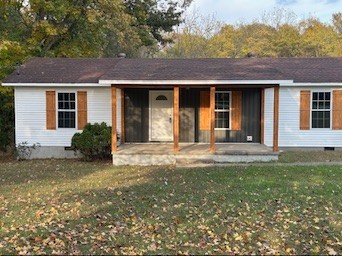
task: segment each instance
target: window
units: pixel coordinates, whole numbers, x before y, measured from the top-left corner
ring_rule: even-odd
[[[155,99],[158,101],[167,101],[167,100],[166,96],[162,95],[160,95]]]
[[[215,97],[215,129],[221,130],[220,129],[226,130],[224,129],[230,129],[230,104],[231,100],[230,99],[230,92],[216,92]]]
[[[330,128],[331,113],[331,93],[329,92],[313,92],[312,95],[312,128]]]
[[[75,128],[76,126],[76,115],[75,104],[76,106],[75,99],[75,93],[58,93],[58,128]]]

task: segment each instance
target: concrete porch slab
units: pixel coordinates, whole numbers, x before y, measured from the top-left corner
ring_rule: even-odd
[[[265,162],[278,160],[278,153],[274,153],[271,148],[264,145],[252,143],[234,143],[216,144],[216,153],[210,153],[209,144],[198,144],[180,143],[180,150],[177,154],[173,150],[173,144],[161,143],[145,143],[143,144],[125,144],[120,146],[115,154],[113,154],[113,164],[118,166],[121,165],[165,165],[208,163],[237,163],[242,162],[246,163],[253,162]]]

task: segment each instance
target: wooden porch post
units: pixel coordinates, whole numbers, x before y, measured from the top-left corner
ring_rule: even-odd
[[[125,142],[125,101],[124,88],[121,88],[121,144],[124,144]]]
[[[273,136],[273,152],[277,152],[279,151],[278,144],[279,123],[279,86],[275,86],[277,87],[274,87],[274,117]]]
[[[264,119],[265,103],[265,90],[263,87],[261,90],[261,107],[260,124],[260,143],[263,144],[264,144]]]
[[[117,136],[116,113],[116,87],[112,85],[111,90],[111,96],[112,114],[112,153],[118,152],[117,151]]]
[[[215,153],[215,86],[211,86],[210,89],[210,151],[211,153]]]
[[[173,103],[173,130],[174,148],[174,152],[179,152],[179,86],[175,86],[174,88]]]

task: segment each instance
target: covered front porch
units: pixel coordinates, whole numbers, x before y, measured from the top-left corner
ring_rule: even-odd
[[[178,152],[175,152],[173,143],[136,143],[132,144],[123,144],[118,147],[116,154],[113,154],[113,165],[164,165],[216,163],[249,162],[264,162],[273,161],[278,159],[278,153],[273,151],[273,149],[264,145],[257,143],[217,143],[215,146],[215,151],[213,154],[210,150],[210,144],[202,143],[180,143]]]
[[[133,134],[148,130],[150,125],[149,121],[145,126],[147,114],[143,114],[143,110],[136,116],[142,120],[134,129],[129,120],[133,120],[131,113],[135,114],[135,112],[129,112],[126,106],[128,93],[132,86],[118,86],[112,85],[112,143],[113,165],[144,165],[175,164],[181,162],[213,162],[211,163],[268,161],[277,160],[278,156],[278,134],[279,112],[279,86],[275,84],[268,84],[266,85],[250,85],[240,86],[228,85],[222,86],[207,86],[208,98],[208,102],[206,118],[208,123],[206,132],[208,140],[204,143],[200,141],[188,141],[185,143],[181,140],[182,130],[182,105],[184,102],[180,96],[182,91],[190,91],[182,86],[177,86],[157,87],[172,91],[172,118],[171,141],[162,143],[153,143],[147,139],[141,141],[129,141],[127,131],[133,132]],[[227,141],[221,142],[216,139],[219,132],[215,127],[215,93],[220,90],[224,89],[233,90],[244,88],[256,88],[260,91],[259,106],[260,110],[259,123],[259,140],[255,142],[251,143],[242,142],[238,143]],[[273,88],[273,133],[273,144],[270,148],[264,145],[265,127],[264,119],[265,111],[265,88]],[[238,120],[240,128],[247,125],[242,121],[247,119],[245,115],[253,106],[249,106],[249,109],[242,111]],[[117,129],[117,112],[118,101],[121,105],[121,115],[120,119],[121,125],[120,129]],[[243,109],[243,99],[236,103],[232,104],[231,109],[238,108]],[[197,122],[197,130],[200,134],[201,118]],[[196,111],[200,117],[201,111],[200,106]],[[117,89],[121,90],[121,95],[117,96]],[[120,143],[117,142],[118,132],[120,135]],[[234,129],[234,124],[232,123],[231,131]],[[147,85],[146,88],[154,88]],[[230,113],[234,116],[234,110]],[[202,96],[199,92],[198,96]],[[197,118],[195,114],[193,117]]]

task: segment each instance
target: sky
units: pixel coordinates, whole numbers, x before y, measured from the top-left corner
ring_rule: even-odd
[[[332,14],[338,12],[342,12],[342,0],[194,0],[189,11],[195,8],[199,13],[205,16],[214,15],[215,19],[230,24],[236,24],[241,22],[248,23],[261,17],[266,12],[271,12],[276,9],[284,9],[287,11],[294,12],[298,19],[312,17],[318,17],[322,22],[331,23]]]

